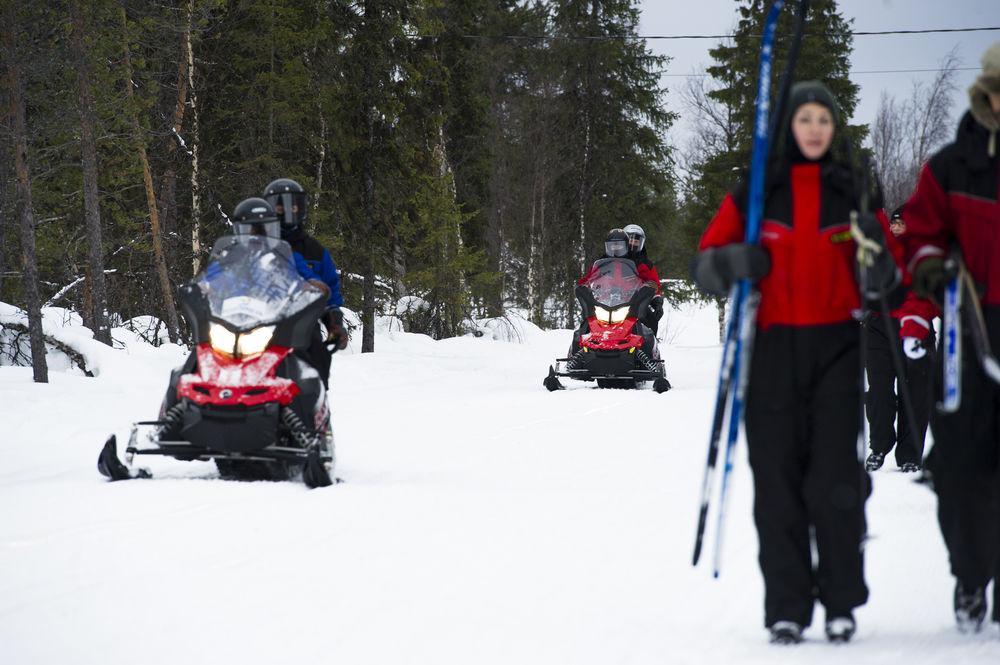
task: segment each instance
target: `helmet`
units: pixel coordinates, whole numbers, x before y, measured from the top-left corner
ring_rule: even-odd
[[[628,250],[628,235],[621,229],[613,229],[607,234],[605,242],[605,254],[610,257],[618,258],[627,256]]]
[[[302,227],[306,220],[307,208],[307,198],[305,190],[296,181],[286,178],[281,178],[271,182],[265,189],[264,196],[268,203],[272,205],[280,222],[281,230],[283,236]]]
[[[235,233],[239,235],[262,235],[274,238],[280,238],[280,231],[277,217],[273,208],[266,200],[254,197],[246,199],[237,205],[231,217]]]
[[[645,241],[645,234],[642,228],[636,224],[630,224],[624,227],[623,231],[627,234],[629,242],[629,252],[639,252],[643,250]]]

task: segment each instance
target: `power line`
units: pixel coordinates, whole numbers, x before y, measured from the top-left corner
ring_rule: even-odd
[[[906,69],[884,70],[857,70],[848,72],[849,75],[864,74],[883,74],[906,73],[935,73],[948,70],[941,68],[934,68],[930,69]],[[664,77],[691,78],[704,78],[712,75],[703,72],[702,74],[660,74]],[[952,71],[980,71],[979,67],[959,67],[949,69]]]
[[[735,38],[736,34],[719,34],[705,35],[689,34],[667,35],[582,35],[578,36],[562,35],[557,36],[541,35],[497,35],[463,34],[461,38],[489,40],[530,41],[628,41],[651,40],[683,40],[728,39]],[[920,34],[961,33],[993,31],[1000,31],[1000,26],[993,27],[943,28],[908,30],[860,31],[829,33],[806,32],[805,37],[828,36],[841,36],[845,34],[857,36],[913,35]],[[430,36],[413,36],[418,39],[430,38]],[[761,35],[748,35],[757,37]]]

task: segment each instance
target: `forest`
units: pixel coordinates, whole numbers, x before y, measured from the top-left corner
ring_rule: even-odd
[[[684,109],[666,106],[664,81],[670,58],[654,54],[639,32],[640,3],[635,0],[178,0],[68,0],[22,3],[4,0],[0,104],[5,111],[0,137],[0,298],[33,314],[46,305],[77,310],[97,339],[110,342],[109,329],[143,317],[156,323],[152,338],[184,341],[188,334],[174,302],[175,289],[201,270],[215,239],[231,231],[228,215],[241,199],[258,195],[272,178],[293,177],[309,192],[308,230],[328,247],[341,271],[346,306],[359,313],[364,350],[373,351],[375,317],[397,315],[407,330],[441,338],[464,334],[473,318],[502,316],[514,309],[545,328],[576,325],[572,284],[601,252],[606,231],[632,223],[641,225],[671,300],[698,297],[684,282],[700,233],[747,160],[763,0],[733,0],[734,35],[711,48],[707,76],[687,82]],[[832,0],[815,0],[796,78],[825,80],[851,118],[859,88],[850,80],[851,26]],[[668,132],[681,113],[695,114],[697,131],[690,144],[672,145]],[[862,146],[869,127],[851,126],[851,139]]]

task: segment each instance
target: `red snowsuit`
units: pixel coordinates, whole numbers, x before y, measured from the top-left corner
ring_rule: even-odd
[[[949,554],[952,573],[967,591],[984,587],[994,579],[993,621],[1000,621],[1000,434],[1000,388],[987,378],[976,360],[970,339],[963,342],[961,407],[956,414],[932,413],[931,424],[935,445],[928,462],[938,499],[938,520]],[[996,153],[997,135],[978,122],[970,110],[960,122],[955,142],[942,149],[923,167],[916,190],[904,208],[907,224],[906,255],[912,269],[928,257],[946,255],[953,243],[958,245],[973,280],[986,289],[981,299],[988,336],[994,351],[1000,349],[1000,190],[1000,158]],[[941,399],[940,371],[935,371],[935,397]],[[973,104],[988,104],[983,94]]]
[[[784,620],[809,625],[817,592],[829,616],[842,616],[866,602],[868,591],[864,581],[861,548],[865,533],[864,503],[870,491],[869,481],[857,458],[856,445],[861,396],[859,388],[859,329],[853,315],[861,304],[855,274],[855,243],[849,231],[850,213],[857,206],[851,173],[845,166],[826,160],[791,164],[770,175],[765,192],[761,244],[771,256],[771,271],[758,283],[760,302],[748,384],[745,425],[755,489],[754,515],[760,543],[759,560],[765,583],[765,626]],[[701,239],[700,250],[744,241],[745,186],[727,196]],[[892,239],[883,210],[877,213],[894,256],[902,250]],[[809,548],[814,537],[818,553],[818,568],[814,569]]]

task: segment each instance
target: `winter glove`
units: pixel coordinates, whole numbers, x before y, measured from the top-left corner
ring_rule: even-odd
[[[950,276],[946,273],[944,259],[938,256],[931,256],[920,261],[912,273],[912,286],[914,291],[918,296],[934,300],[939,303],[943,302],[944,287]]]
[[[903,350],[907,358],[914,360],[918,360],[922,358],[926,355],[927,351],[923,340],[917,337],[902,337]]]
[[[338,350],[342,350],[346,347],[349,340],[349,334],[343,325],[343,316],[342,311],[338,308],[333,308],[326,312],[324,323],[327,329],[327,337],[326,342],[332,346],[331,352],[334,353]]]
[[[721,297],[726,295],[733,283],[741,279],[759,280],[770,272],[771,266],[770,256],[764,248],[757,245],[742,243],[734,243],[720,247],[704,250],[696,258],[692,268],[692,275],[695,282],[701,290],[712,295]]]
[[[901,281],[901,273],[887,247],[884,229],[875,215],[871,213],[852,214],[851,233],[857,245],[857,252],[856,256],[859,282],[864,285],[866,300],[879,300],[887,296]]]

